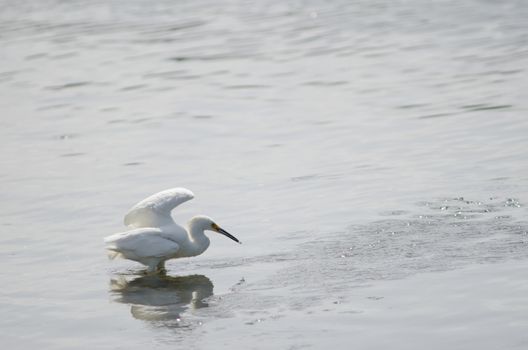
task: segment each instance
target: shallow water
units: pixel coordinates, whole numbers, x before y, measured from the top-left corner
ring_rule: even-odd
[[[528,5],[523,2],[464,1],[363,1],[254,3],[245,1],[180,3],[168,1],[61,2],[51,1],[0,1],[0,145],[1,149],[0,186],[0,260],[3,266],[0,303],[3,343],[11,348],[70,348],[75,345],[93,348],[173,348],[175,344],[201,348],[230,348],[238,341],[257,349],[272,341],[276,347],[295,348],[346,344],[358,308],[373,321],[362,328],[363,339],[388,323],[390,312],[369,310],[355,291],[385,283],[415,283],[412,275],[432,273],[448,286],[468,277],[439,272],[485,264],[524,264],[528,258],[528,117],[528,74]],[[173,213],[180,223],[197,213],[208,214],[245,243],[241,247],[222,237],[213,236],[211,248],[201,257],[168,263],[168,278],[145,278],[136,263],[107,261],[101,238],[123,229],[122,218],[131,205],[153,192],[181,185],[194,191],[197,197]],[[456,344],[460,334],[451,330],[448,312],[434,295],[427,301],[438,308],[422,317]],[[527,337],[514,327],[504,333],[513,348],[525,348]],[[505,281],[495,284],[526,288],[526,282],[513,267],[510,280],[505,267]],[[468,309],[461,319],[494,318],[495,313]],[[517,325],[527,323],[520,314],[505,311],[504,317]],[[417,309],[423,307],[422,288],[415,288]],[[508,294],[499,294],[491,301],[508,303]],[[485,272],[476,275],[476,285],[485,284]],[[405,290],[384,293],[399,300]],[[479,301],[479,293],[461,293]],[[403,322],[412,327],[412,311]],[[493,342],[482,342],[479,348],[492,348]],[[391,346],[413,348],[413,342]],[[361,349],[373,342],[353,343]]]

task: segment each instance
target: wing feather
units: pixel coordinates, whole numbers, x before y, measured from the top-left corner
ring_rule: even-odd
[[[143,227],[159,227],[174,223],[170,213],[177,206],[195,197],[191,191],[184,188],[172,188],[155,194],[141,201],[132,207],[126,215],[124,219],[125,225],[138,228]]]
[[[176,242],[172,240],[160,230],[155,228],[142,228],[112,235],[105,238],[104,241],[109,252],[114,252],[116,257],[121,255],[127,259],[138,260],[143,260],[147,258],[152,258],[173,256],[179,250],[179,246]]]

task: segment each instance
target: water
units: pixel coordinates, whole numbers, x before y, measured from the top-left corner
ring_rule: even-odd
[[[0,131],[1,163],[0,258],[3,268],[0,308],[5,316],[0,323],[3,343],[10,348],[168,348],[225,348],[244,345],[248,348],[291,348],[354,345],[359,348],[383,346],[382,339],[372,334],[409,335],[415,342],[393,342],[393,348],[422,348],[426,341],[442,339],[437,347],[468,348],[467,336],[482,339],[473,346],[485,349],[498,345],[489,339],[508,339],[509,348],[526,348],[526,313],[515,312],[526,305],[526,283],[519,269],[527,264],[528,142],[528,74],[528,5],[521,1],[424,1],[248,2],[46,1],[0,1]],[[200,212],[211,216],[245,243],[241,247],[222,237],[212,236],[212,247],[201,257],[168,263],[169,278],[159,279],[141,276],[141,267],[129,261],[107,262],[101,238],[122,229],[122,217],[131,205],[155,191],[182,185],[194,191],[197,197],[173,213],[179,223]],[[501,275],[489,297],[474,292],[472,285],[487,286],[487,271]],[[451,317],[449,309],[472,299],[476,308],[461,309],[461,317]],[[400,327],[390,332],[394,308],[410,306],[398,314]],[[464,299],[454,304],[442,297],[454,289]],[[428,297],[426,286],[432,283],[446,288]]]

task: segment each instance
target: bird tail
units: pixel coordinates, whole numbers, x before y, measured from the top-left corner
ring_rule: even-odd
[[[120,252],[113,250],[110,248],[108,248],[107,251],[107,255],[110,260],[113,260],[117,258],[122,258],[123,256]]]

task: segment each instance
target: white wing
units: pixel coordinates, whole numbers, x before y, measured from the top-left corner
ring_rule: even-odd
[[[175,224],[170,214],[175,207],[195,197],[191,191],[184,188],[173,188],[155,194],[141,201],[131,208],[125,217],[124,221],[125,225],[136,227],[159,227],[170,224]]]
[[[179,245],[167,235],[160,230],[155,228],[140,228],[129,231],[112,235],[105,238],[106,248],[110,251],[119,254],[128,259],[139,261],[151,258],[171,257],[175,255],[179,249]]]

